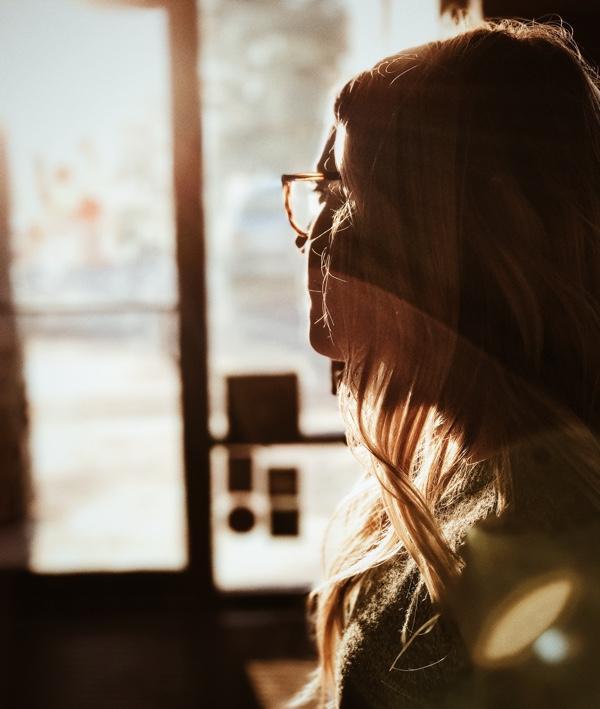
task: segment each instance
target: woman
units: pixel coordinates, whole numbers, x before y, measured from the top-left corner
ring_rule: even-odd
[[[301,245],[308,239],[312,347],[344,366],[337,390],[350,444],[365,465],[363,486],[343,504],[339,513],[346,536],[328,570],[326,581],[313,595],[320,666],[311,690],[323,705],[350,707],[422,706],[447,701],[470,673],[470,662],[446,602],[463,566],[460,550],[467,532],[478,520],[498,518],[502,524],[554,534],[596,520],[600,497],[599,432],[600,410],[600,90],[568,33],[562,28],[502,21],[392,56],[346,84],[335,103],[335,122],[317,169],[322,209],[306,235],[287,209]]]

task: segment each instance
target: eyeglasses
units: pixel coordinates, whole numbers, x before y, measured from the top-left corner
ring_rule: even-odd
[[[308,240],[311,227],[326,201],[329,195],[341,196],[341,174],[336,171],[324,171],[322,172],[312,172],[285,174],[281,176],[282,184],[284,208],[291,226],[296,233],[296,246],[302,250]]]

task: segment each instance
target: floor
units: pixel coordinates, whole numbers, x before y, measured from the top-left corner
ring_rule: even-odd
[[[2,673],[0,690],[12,709],[187,709],[212,706],[228,709],[280,708],[302,685],[313,664],[301,605],[290,608],[235,608],[235,602],[216,614],[205,611],[191,597],[169,590],[170,583],[157,584],[153,591],[136,590],[135,584],[128,590],[107,577],[95,584],[94,580],[64,579],[58,584],[27,583],[17,574],[0,574],[1,636],[0,663],[10,671]]]

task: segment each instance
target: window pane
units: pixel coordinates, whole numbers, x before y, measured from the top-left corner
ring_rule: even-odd
[[[186,562],[176,320],[176,297],[166,16],[162,11],[110,9],[70,0],[47,3],[25,0],[0,5],[0,43],[3,47],[1,120],[5,126],[9,150],[12,203],[12,281],[22,338],[30,413],[33,484],[31,567],[44,571],[100,569],[179,568]]]
[[[223,406],[223,378],[231,373],[293,371],[299,374],[302,403],[300,421],[303,431],[339,430],[336,405],[328,390],[328,362],[311,354],[306,341],[307,315],[304,287],[306,261],[294,247],[294,237],[283,214],[279,175],[284,171],[309,170],[313,166],[326,125],[323,119],[331,88],[338,75],[345,47],[345,35],[338,27],[347,21],[341,3],[292,2],[288,3],[219,1],[199,4],[203,10],[201,24],[204,47],[203,82],[209,282],[213,431],[219,435],[227,429]]]
[[[213,515],[215,566],[215,581],[224,590],[277,588],[282,589],[297,589],[306,587],[320,577],[321,547],[327,524],[338,502],[358,476],[358,468],[348,449],[343,445],[286,446],[219,447],[213,451]],[[250,489],[231,489],[231,458],[238,461],[249,459]]]
[[[295,236],[283,212],[279,174],[313,170],[325,135],[333,121],[332,98],[344,79],[386,55],[435,38],[438,33],[437,0],[407,0],[401,3],[355,0],[315,0],[263,1],[210,0],[199,3],[203,51],[201,67],[206,170],[205,193],[207,222],[212,432],[220,436],[228,432],[227,378],[242,375],[296,375],[299,385],[299,397],[290,394],[290,378],[273,383],[271,420],[264,410],[267,396],[249,396],[258,386],[246,386],[247,431],[259,431],[258,421],[285,421],[286,431],[294,431],[288,411],[280,410],[284,399],[290,408],[299,399],[299,432],[308,435],[343,430],[336,401],[331,394],[329,362],[309,349],[307,338],[306,258],[294,246]],[[281,449],[254,447],[242,454],[235,446],[214,456],[212,472],[216,579],[223,588],[309,585],[318,575],[321,537],[324,523],[357,476],[357,465],[345,448],[290,445]],[[287,487],[298,492],[273,495],[268,489]],[[244,430],[236,419],[230,431]],[[271,441],[266,425],[263,442]]]

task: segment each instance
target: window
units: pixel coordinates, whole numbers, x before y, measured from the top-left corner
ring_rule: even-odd
[[[311,351],[307,341],[306,261],[293,246],[294,237],[283,214],[279,174],[313,169],[323,139],[333,120],[331,107],[336,88],[354,72],[397,50],[432,39],[438,31],[437,2],[386,2],[291,0],[285,2],[214,0],[198,3],[201,12],[203,116],[209,317],[211,433],[218,439],[229,436],[227,444],[216,447],[212,456],[214,570],[217,586],[227,590],[306,587],[319,578],[321,537],[336,505],[358,477],[359,467],[341,441],[342,423],[331,391],[329,361]],[[329,436],[331,443],[318,444],[321,436]],[[245,439],[238,417],[245,418]],[[277,428],[280,440],[271,433]]]
[[[25,0],[0,6],[0,43],[3,48],[1,117],[8,146],[11,207],[12,286],[22,344],[30,423],[29,439],[32,465],[32,531],[29,564],[36,571],[55,572],[88,570],[181,569],[186,562],[177,340],[177,312],[172,183],[172,157],[166,14],[160,10],[109,9],[68,0],[47,3]]]
[[[1,115],[10,156],[12,286],[24,356],[33,474],[31,567],[41,571],[180,569],[186,567],[180,369],[175,236],[171,99],[169,92],[168,11],[182,6],[149,2],[144,10],[63,0],[50,4],[26,0],[0,7],[0,33],[5,59],[0,79],[4,101]],[[302,588],[318,577],[320,537],[335,505],[360,472],[342,441],[342,425],[330,387],[329,364],[308,348],[304,258],[298,254],[282,210],[279,177],[281,172],[312,169],[330,122],[333,93],[349,75],[386,55],[438,35],[438,2],[420,0],[363,2],[359,0],[204,0],[199,3],[200,62],[208,312],[191,312],[198,320],[208,316],[210,417],[194,424],[208,427],[212,438],[189,445],[212,446],[210,478],[215,581],[222,590]],[[188,498],[196,511],[197,482],[208,472],[188,466]],[[201,547],[205,532],[197,514],[187,536]]]

